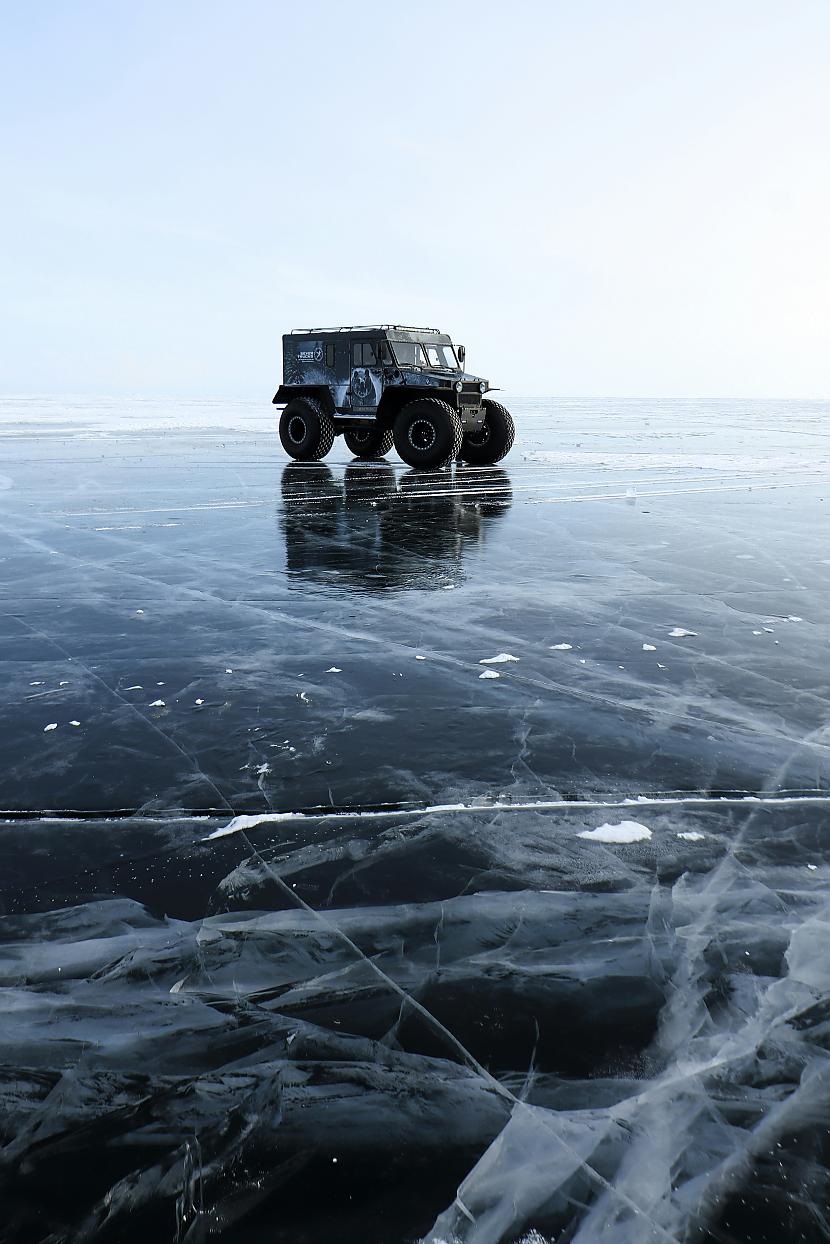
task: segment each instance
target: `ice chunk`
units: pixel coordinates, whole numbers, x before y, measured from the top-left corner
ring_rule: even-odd
[[[488,669],[482,672],[479,676],[480,679],[498,679],[501,675],[496,671]]]
[[[605,843],[622,844],[648,840],[652,837],[652,831],[641,823],[633,821],[624,821],[616,824],[606,823],[592,830],[583,830],[577,835],[581,838]]]
[[[426,657],[422,655],[416,654],[415,659],[419,661],[423,661],[426,660]]]
[[[44,728],[44,732],[49,732],[57,729],[58,723],[49,723]]]
[[[493,657],[481,659],[479,662],[480,664],[491,665],[512,662],[518,662],[520,659],[508,653],[502,652]]]
[[[251,814],[241,814],[233,818],[227,825],[216,830],[207,836],[207,841],[227,836],[254,828],[261,824],[270,824],[303,819],[303,814],[291,812],[285,813]]]
[[[70,720],[69,725],[73,727],[79,727],[81,724],[79,720],[78,720],[72,719],[74,720]]]
[[[642,646],[644,652],[645,651],[652,652],[656,651],[656,646],[645,642]]]

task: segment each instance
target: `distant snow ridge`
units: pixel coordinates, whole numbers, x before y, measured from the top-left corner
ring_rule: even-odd
[[[655,453],[647,452],[581,451],[530,450],[522,453],[523,461],[560,467],[588,467],[597,471],[624,471],[629,470],[668,471],[681,469],[686,472],[703,470],[736,473],[776,472],[782,469],[812,473],[829,465],[826,455],[818,453],[815,458],[802,458],[786,455],[748,455],[732,453]],[[702,483],[711,477],[701,477]]]

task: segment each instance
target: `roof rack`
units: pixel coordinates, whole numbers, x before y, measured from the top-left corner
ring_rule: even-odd
[[[422,327],[388,324],[376,324],[374,325],[342,326],[324,328],[320,327],[291,330],[290,335],[303,335],[314,333],[345,332],[386,330],[433,333],[440,333],[440,329]]]

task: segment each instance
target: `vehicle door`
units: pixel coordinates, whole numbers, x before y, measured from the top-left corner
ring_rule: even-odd
[[[369,415],[376,414],[382,391],[382,376],[380,360],[378,354],[381,343],[376,341],[353,341],[351,347],[350,406],[354,413]]]

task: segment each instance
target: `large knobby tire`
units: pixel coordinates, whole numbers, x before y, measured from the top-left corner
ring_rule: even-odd
[[[409,401],[401,410],[394,423],[394,445],[400,457],[409,465],[416,468],[441,468],[457,457],[463,440],[463,428],[457,412],[444,401],[430,396]]]
[[[461,450],[461,456],[464,461],[472,465],[490,465],[500,461],[508,454],[513,445],[515,434],[515,427],[512,417],[507,409],[491,399],[484,399],[482,403],[484,410],[484,422],[480,431],[464,434]]]
[[[334,425],[317,400],[309,397],[297,397],[288,402],[280,418],[279,433],[282,445],[288,454],[297,461],[317,461],[326,456],[334,444],[335,430]]]
[[[355,457],[363,459],[376,459],[384,456],[393,448],[393,436],[391,431],[382,428],[375,424],[370,424],[363,428],[353,428],[345,431],[343,435],[346,446]]]

